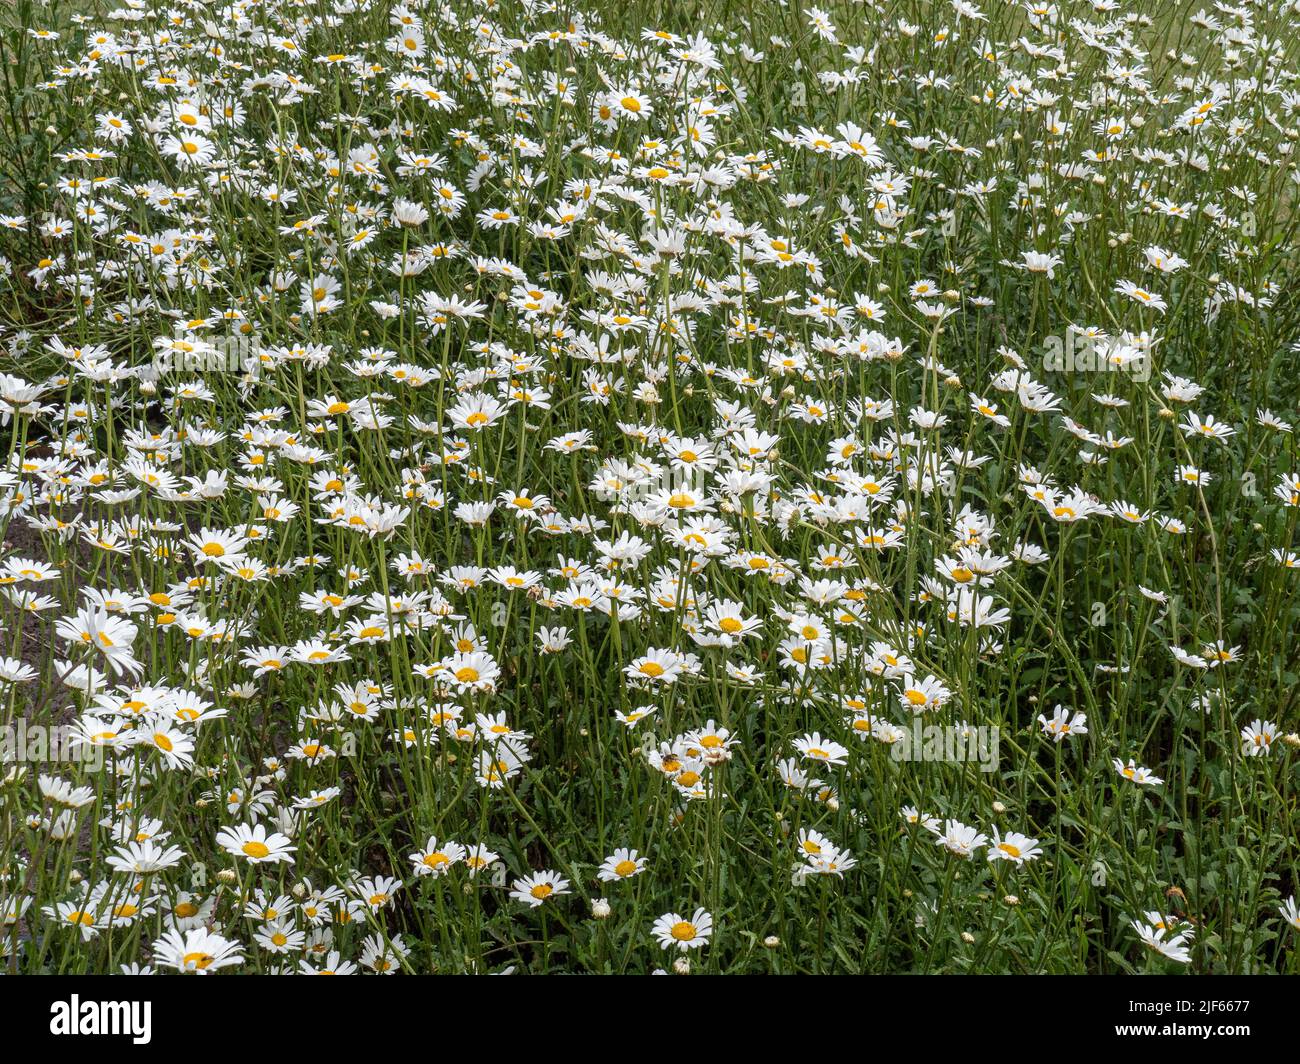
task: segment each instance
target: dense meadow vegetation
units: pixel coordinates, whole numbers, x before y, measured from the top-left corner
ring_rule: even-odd
[[[0,10],[0,711],[0,965],[10,973],[969,973],[1296,972],[1297,768],[1300,750],[1298,150],[1300,143],[1300,4],[1095,0],[540,2],[525,0],[82,0],[74,5],[20,1]]]

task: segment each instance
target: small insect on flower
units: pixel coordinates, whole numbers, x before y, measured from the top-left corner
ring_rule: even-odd
[[[208,974],[221,968],[239,965],[243,962],[242,946],[237,942],[200,927],[187,930],[170,929],[152,944],[154,962],[162,967],[173,968],[183,973],[196,974]]]
[[[512,899],[522,902],[532,908],[537,908],[546,902],[559,896],[570,893],[570,882],[553,871],[544,870],[519,878],[513,882],[509,895]]]
[[[430,876],[437,878],[447,874],[453,866],[463,860],[466,854],[465,848],[457,843],[449,841],[440,845],[435,836],[430,836],[423,848],[409,855],[409,860],[412,862],[416,876]]]

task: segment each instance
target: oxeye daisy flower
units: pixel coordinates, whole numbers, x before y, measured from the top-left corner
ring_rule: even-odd
[[[849,752],[847,748],[832,740],[823,738],[817,731],[794,739],[794,746],[805,759],[833,765],[842,765],[846,763]]]
[[[1115,286],[1115,291],[1124,296],[1143,306],[1161,313],[1167,309],[1167,304],[1164,299],[1157,294],[1141,287],[1132,281],[1122,280]]]
[[[1072,736],[1087,733],[1087,717],[1085,713],[1058,704],[1054,709],[1050,718],[1042,714],[1038,715],[1037,719],[1045,736],[1059,743]]]
[[[816,857],[834,849],[834,845],[826,837],[816,830],[808,828],[804,828],[799,831],[796,841],[797,848],[801,856],[808,857]]]
[[[74,615],[58,620],[54,631],[76,649],[88,649],[114,673],[140,674],[142,666],[133,653],[132,646],[138,635],[137,626],[119,615],[109,613],[101,609],[84,608]]]
[[[180,731],[173,721],[162,719],[151,722],[146,720],[136,732],[138,745],[151,747],[160,752],[167,768],[182,768],[193,764],[194,741],[190,736]]]
[[[623,670],[631,679],[643,682],[671,684],[676,681],[682,670],[682,660],[671,650],[650,648],[645,655],[636,658]]]
[[[465,849],[464,862],[471,876],[475,876],[480,872],[490,868],[499,860],[499,855],[492,851],[482,844],[474,844]]]
[[[645,871],[647,858],[638,855],[635,849],[620,848],[604,859],[598,869],[597,878],[603,882],[615,882],[633,877]]]
[[[609,110],[620,117],[641,120],[649,118],[653,113],[653,108],[649,99],[633,88],[620,91],[616,90],[610,93],[607,99]]]
[[[348,886],[359,903],[367,907],[373,912],[377,912],[386,907],[392,902],[394,897],[402,888],[401,881],[393,877],[378,876],[354,879]]]
[[[242,558],[249,545],[248,537],[242,533],[221,529],[205,528],[190,537],[188,541],[196,562],[229,562]]]
[[[273,954],[296,952],[302,949],[306,943],[306,934],[284,921],[272,920],[254,933],[253,939],[259,947]]]
[[[319,639],[307,639],[290,648],[291,660],[308,665],[322,667],[350,660],[348,652],[343,647],[333,647]]]
[[[1272,752],[1274,742],[1280,737],[1277,727],[1273,722],[1256,719],[1241,729],[1241,736],[1242,752],[1248,756],[1266,756]]]
[[[86,786],[77,787],[58,777],[41,774],[38,778],[38,788],[43,800],[71,809],[80,808],[94,800],[95,792],[93,788]]]
[[[307,811],[320,808],[337,798],[343,792],[337,787],[330,787],[322,790],[312,790],[309,794],[294,799],[292,804],[295,809]]]
[[[857,866],[857,861],[848,850],[832,846],[817,854],[805,854],[802,863],[796,866],[795,875],[799,877],[810,875],[831,875],[840,877]]]
[[[713,922],[711,914],[703,908],[697,908],[689,919],[676,912],[666,913],[655,920],[651,932],[664,950],[675,948],[681,952],[699,948],[707,944],[713,932]]]
[[[1125,779],[1140,785],[1155,786],[1163,784],[1163,779],[1154,775],[1145,767],[1136,765],[1135,761],[1131,758],[1126,764],[1120,758],[1113,758],[1112,762],[1117,773]]]
[[[1060,256],[1025,250],[1022,254],[1022,263],[1021,268],[1032,274],[1041,274],[1051,279],[1055,277],[1055,268],[1064,261]]]
[[[942,846],[957,857],[970,858],[976,850],[988,844],[988,837],[976,829],[953,819],[949,819],[944,822],[942,829],[937,828],[933,829],[939,837],[935,840],[936,844]]]
[[[504,415],[507,409],[505,404],[486,394],[474,394],[465,397],[451,408],[447,415],[453,426],[459,429],[470,431],[478,431],[492,426],[498,423]]]
[[[299,960],[295,974],[315,976],[329,976],[352,975],[357,973],[358,969],[355,963],[343,959],[338,950],[329,950],[325,955],[320,967],[316,967],[309,959],[304,957]]]
[[[1144,946],[1166,958],[1185,964],[1192,960],[1188,947],[1190,941],[1184,933],[1173,933],[1137,920],[1132,920],[1131,925],[1138,935]]]
[[[1002,860],[1019,866],[1042,855],[1037,840],[1017,832],[1008,832],[1004,837],[994,828],[992,840],[988,848],[988,858],[990,862]]]
[[[814,891],[826,932],[797,965],[822,970],[899,918],[927,931],[867,954],[916,968],[944,898],[1026,876],[1049,934],[1095,919],[1099,896],[1035,874],[1048,809],[1026,809],[1019,833],[976,773],[894,762],[924,730],[976,747],[973,721],[1034,722],[1042,741],[1005,744],[995,776],[1009,795],[1053,761],[1070,777],[1096,883],[1119,866],[1103,814],[1129,783],[1185,807],[1195,778],[1139,766],[1145,693],[1169,691],[1175,716],[1239,733],[1205,747],[1207,777],[1233,765],[1271,780],[1300,739],[1261,702],[1254,662],[1286,665],[1300,554],[1292,378],[1300,348],[1287,331],[1299,269],[1288,240],[1297,91],[1280,39],[1290,11],[1221,5],[1188,15],[1166,52],[1173,12],[1032,0],[1019,19],[993,19],[978,0],[890,9],[881,33],[812,6],[792,22],[759,3],[680,33],[640,25],[630,5],[382,5],[237,4],[226,20],[129,0],[125,27],[101,29],[61,4],[23,38],[34,52],[24,113],[53,147],[20,160],[39,209],[0,212],[0,419],[0,691],[12,711],[0,781],[11,822],[31,837],[0,875],[0,931],[16,931],[54,970],[213,971],[253,950],[270,973],[380,974],[453,962],[442,924],[501,894],[490,928],[499,941],[534,942],[575,873],[611,894],[578,906],[606,950],[523,948],[518,968],[624,962],[616,891],[646,899],[653,872],[726,853],[728,912],[755,928],[767,896],[746,859],[752,839],[775,839],[794,893]],[[1169,890],[1169,913],[1134,911],[1134,939],[1185,964],[1202,936],[1245,968],[1276,968],[1288,955],[1237,926],[1299,924],[1294,897],[1260,898],[1190,820],[1185,831],[1233,923]],[[713,914],[650,912],[638,929],[684,974]],[[1276,819],[1263,786],[1241,789],[1234,815],[1264,874],[1287,879],[1284,852],[1251,834]],[[833,889],[891,801],[901,846],[872,847],[880,897]],[[1030,932],[1013,918],[986,942],[953,927],[977,968],[1013,968]],[[728,971],[789,967],[799,944],[770,937],[713,958]],[[1049,968],[1094,967],[1092,954],[1031,942]],[[171,889],[189,865],[219,869],[203,895]],[[1089,684],[1106,692],[1106,725],[1073,707]],[[1119,778],[1079,770],[1082,755],[1110,760]],[[938,949],[924,963],[952,969],[963,958]],[[988,808],[984,829],[955,819]]]
[[[1223,641],[1219,640],[1213,643],[1204,644],[1201,651],[1201,655],[1212,667],[1239,662],[1241,658],[1241,648],[1237,646],[1228,647]]]
[[[236,826],[224,828],[217,833],[216,842],[232,855],[249,861],[255,864],[264,862],[275,863],[280,862],[293,863],[292,853],[296,848],[285,835],[278,832],[268,832],[264,825],[241,824]]]
[[[292,760],[299,760],[314,764],[333,758],[337,754],[334,749],[312,737],[308,736],[297,740],[286,750],[285,755]]]
[[[208,974],[222,968],[240,965],[243,961],[242,946],[237,942],[200,927],[187,930],[171,929],[152,943],[154,964],[189,974]]]
[[[510,897],[527,905],[531,908],[536,908],[553,898],[569,893],[569,882],[554,871],[544,870],[514,880],[509,893]]]
[[[184,167],[204,167],[213,161],[216,155],[216,145],[208,138],[197,132],[186,132],[167,136],[162,145],[162,152]]]
[[[500,673],[499,667],[491,655],[476,651],[469,653],[457,653],[444,660],[442,674],[448,681],[460,688],[479,690],[490,690],[496,681]]]
[[[952,693],[937,677],[930,675],[920,680],[910,672],[906,672],[901,681],[899,695],[899,704],[904,708],[919,713],[942,706],[951,698]]]
[[[1219,421],[1212,415],[1207,415],[1203,420],[1198,414],[1188,411],[1185,422],[1180,425],[1181,432],[1190,437],[1208,438],[1222,441],[1226,440],[1235,434],[1236,429],[1232,426]]]
[[[87,902],[75,901],[61,902],[53,906],[43,907],[42,912],[61,928],[77,928],[84,943],[96,937],[103,927],[108,926],[104,919]]]
[[[436,878],[446,874],[453,866],[463,860],[466,854],[465,848],[457,843],[449,841],[440,845],[435,836],[430,836],[423,848],[409,855],[417,876],[432,876]]]

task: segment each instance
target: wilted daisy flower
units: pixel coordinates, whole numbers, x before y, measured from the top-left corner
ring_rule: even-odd
[[[941,828],[932,828],[939,837],[935,840],[937,845],[943,846],[956,856],[967,858],[973,855],[974,851],[988,844],[988,837],[977,830],[952,819],[947,819]]]
[[[1130,924],[1138,934],[1144,946],[1166,958],[1185,964],[1191,962],[1191,956],[1188,948],[1189,942],[1185,934],[1173,933],[1134,919]]]

